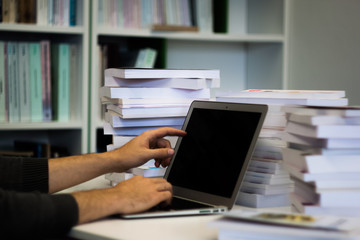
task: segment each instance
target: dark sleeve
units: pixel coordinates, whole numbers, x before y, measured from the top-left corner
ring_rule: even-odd
[[[48,159],[44,158],[29,158],[7,157],[0,157],[0,188],[5,189],[20,191],[28,192],[29,191],[38,191],[47,193],[49,189],[48,182]]]
[[[61,194],[53,195],[36,192],[30,192],[24,193],[0,189],[0,235],[6,239],[38,239],[60,237],[64,237],[70,230],[73,226],[77,224],[78,218],[78,207],[76,201],[72,195],[66,194]]]

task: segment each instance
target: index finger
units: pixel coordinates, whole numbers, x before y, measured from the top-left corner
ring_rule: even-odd
[[[162,127],[164,128],[153,129],[155,130],[151,130],[147,131],[152,135],[152,137],[158,138],[162,138],[166,136],[177,136],[181,137],[186,135],[186,132],[182,130],[174,128],[166,127]]]

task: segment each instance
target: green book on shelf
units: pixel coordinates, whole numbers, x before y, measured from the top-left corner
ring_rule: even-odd
[[[52,92],[53,112],[53,116],[54,120],[63,121],[69,121],[70,115],[70,63],[70,45],[65,43],[59,44],[53,44],[52,47]]]
[[[0,122],[6,122],[7,120],[7,114],[6,97],[5,72],[5,57],[6,55],[4,51],[5,51],[5,46],[6,46],[5,42],[1,41],[0,42]]]
[[[16,42],[8,42],[8,68],[7,66],[8,74],[8,88],[9,118],[9,122],[19,122],[20,120],[20,102],[19,104],[20,98],[19,82],[18,75],[18,43]]]
[[[29,122],[30,120],[30,81],[29,60],[29,44],[26,42],[20,42],[19,45],[19,64],[18,68],[20,87],[20,114],[21,122]]]
[[[30,73],[30,91],[31,121],[36,122],[42,121],[43,117],[42,94],[42,89],[41,66],[41,47],[39,42],[29,43],[29,57],[30,65],[29,63]]]

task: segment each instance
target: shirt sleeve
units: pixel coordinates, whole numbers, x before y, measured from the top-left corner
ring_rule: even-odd
[[[58,194],[52,195],[48,194],[48,159],[44,158],[40,159],[28,158],[0,157],[0,236],[9,236],[5,239],[28,239],[52,237],[64,237],[72,227],[78,223],[78,206],[74,196],[67,194]]]
[[[73,226],[77,224],[78,218],[78,207],[76,201],[72,195],[64,194],[57,194],[53,195],[36,192],[23,192],[7,191],[0,189],[0,222],[1,236],[8,236],[4,239],[34,239],[50,237],[64,237],[70,230]]]
[[[48,159],[44,158],[32,158],[10,157],[0,157],[0,188],[5,189],[28,192],[29,191],[38,191],[46,193],[49,191],[48,181]]]

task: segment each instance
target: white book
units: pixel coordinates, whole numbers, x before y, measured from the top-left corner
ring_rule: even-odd
[[[289,164],[284,164],[284,167],[291,176],[296,178],[305,182],[328,181],[328,180],[337,181],[344,181],[348,180],[355,181],[360,181],[360,177],[359,173],[356,172],[350,173],[339,172],[335,173],[311,173],[305,172],[295,166],[293,166]]]
[[[284,194],[280,194],[266,195],[247,193],[239,191],[237,198],[235,203],[238,205],[255,208],[267,208],[274,207],[289,206],[290,204],[289,195],[288,193]]]
[[[160,167],[159,168],[152,166],[154,167],[148,166],[138,166],[140,167],[133,168],[129,171],[133,174],[136,175],[140,175],[146,177],[163,177],[166,171],[166,168]]]
[[[286,132],[282,133],[281,139],[288,142],[300,144],[308,146],[316,147],[320,148],[339,149],[360,149],[360,138],[355,139],[343,138],[327,138],[323,139],[317,138],[307,137],[295,134],[287,133],[289,132]]]
[[[195,100],[208,100],[211,98],[114,98],[110,98],[103,96],[101,99],[102,104],[112,104],[125,106],[138,105],[145,105],[143,106],[156,105],[171,106],[176,105],[185,105],[190,106],[191,103]]]
[[[285,127],[287,122],[287,121],[286,117],[284,113],[268,113],[265,118],[263,125],[265,127]]]
[[[117,113],[124,119],[150,118],[156,118],[177,117],[185,117],[187,114],[189,107],[175,107],[149,108],[123,108],[119,106],[110,104],[112,105],[107,105],[107,109],[113,111]]]
[[[289,193],[294,187],[294,183],[291,181],[287,182],[289,183],[277,184],[266,184],[260,183],[246,182],[247,181],[243,182],[241,188],[249,188],[267,190],[273,190],[286,189]]]
[[[196,90],[206,88],[216,88],[220,87],[220,79],[216,79],[194,78],[170,78],[148,79],[125,79],[109,76],[105,76],[104,86],[109,87],[129,87],[133,88],[135,87],[139,88],[140,87],[163,88],[172,88],[189,89]]]
[[[290,106],[284,106],[282,107],[282,111],[288,113],[295,113],[299,114],[315,116],[322,115],[340,116],[347,117],[359,117],[360,115],[360,106],[336,106],[338,107],[331,106],[327,107],[327,106],[320,107],[298,106],[292,106],[288,105]]]
[[[286,118],[290,121],[303,124],[312,125],[360,125],[360,117],[346,117],[330,115],[323,115],[315,116],[292,113],[288,113]]]
[[[121,182],[129,179],[134,176],[132,173],[107,173],[109,174],[105,174],[105,179],[109,180],[110,181],[112,186],[114,186]]]
[[[279,169],[283,169],[282,164],[282,160],[267,159],[257,158],[254,157],[250,160],[249,165],[250,167],[255,168],[273,169],[274,170]]]
[[[326,99],[336,99],[345,97],[345,90],[293,90],[271,89],[247,89],[249,90],[236,91],[218,92],[217,96],[230,96],[243,97],[266,98],[305,98]]]
[[[319,192],[320,197],[319,200],[319,206],[326,207],[349,207],[360,208],[360,189],[339,189],[335,190],[326,190]]]
[[[185,119],[184,117],[180,117],[158,118],[150,118],[128,119],[123,119],[120,114],[117,113],[111,110],[109,110],[109,111],[105,113],[105,121],[111,124],[113,128],[127,127],[131,127],[152,126],[164,126],[179,125],[183,125]]]
[[[293,193],[290,193],[290,201],[293,206],[301,213],[311,215],[326,215],[337,216],[356,217],[360,217],[360,208],[349,207],[345,206],[339,207],[322,207],[318,205],[320,204],[313,204],[309,203],[305,200],[299,196]]]
[[[136,127],[118,128],[114,128],[108,123],[104,123],[104,134],[107,135],[115,135],[119,136],[123,135],[128,136],[135,136],[139,135],[145,131],[149,130],[153,130],[159,128],[159,126],[141,127]],[[182,126],[168,126],[174,128],[181,129]]]
[[[283,148],[283,159],[284,163],[292,165],[298,168],[302,171],[312,173],[320,173],[343,172],[360,172],[360,161],[359,163],[360,154],[340,154],[342,153],[328,154],[324,155],[307,153],[308,152],[295,149],[287,148]]]
[[[230,96],[216,96],[216,101],[227,102],[248,103],[257,104],[280,105],[297,105],[320,106],[343,106],[348,105],[348,99],[346,98],[330,99],[318,99],[296,98],[258,98]]]
[[[143,79],[164,78],[203,78],[216,79],[220,79],[220,71],[217,69],[156,69],[134,68],[110,68],[105,70],[105,76],[109,76],[122,78],[129,79],[133,78],[138,79],[145,78]]]
[[[165,88],[119,88],[111,87],[113,88],[105,87],[100,87],[100,96],[104,96],[110,98],[210,98],[210,89],[190,90],[185,89]]]
[[[119,136],[113,135],[113,144],[115,148],[118,148],[124,145],[133,139],[136,136]],[[174,136],[167,136],[163,138],[167,139],[169,141],[172,148],[175,148],[176,143],[178,139],[178,137]]]
[[[256,187],[256,184],[244,183],[246,182],[244,182],[241,187],[240,191],[242,192],[249,193],[266,195],[283,194],[289,193],[293,191],[293,186],[291,185],[280,185],[276,187],[275,186],[277,185],[269,185],[263,184],[262,186],[264,187]]]
[[[276,175],[274,175],[267,177],[254,176],[247,174],[246,174],[243,181],[246,182],[261,184],[277,185],[278,184],[286,184],[291,183],[290,177],[289,176],[283,177],[276,177]]]
[[[315,138],[332,138],[359,139],[360,135],[360,125],[322,125],[314,126],[302,124],[297,123],[289,121],[285,129],[287,132],[303,136]]]

